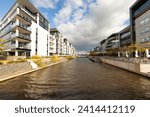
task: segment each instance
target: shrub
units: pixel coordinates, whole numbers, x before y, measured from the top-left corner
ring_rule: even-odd
[[[20,59],[18,60],[17,58],[17,61],[8,61],[7,64],[18,63],[26,62],[26,60],[24,59]]]
[[[40,56],[34,55],[36,56],[32,56],[31,59],[42,59],[42,57]]]
[[[0,65],[4,64],[2,63],[4,62],[0,62]]]
[[[50,58],[50,56],[44,56],[41,58]]]
[[[60,61],[60,60],[59,56],[53,55],[51,58],[51,62],[55,62],[53,63],[58,62]]]
[[[14,61],[8,61],[7,64],[9,64],[16,63]]]
[[[28,60],[19,58],[18,57],[17,61],[14,62],[26,62]]]
[[[71,60],[75,58],[72,56],[65,56],[66,59]]]

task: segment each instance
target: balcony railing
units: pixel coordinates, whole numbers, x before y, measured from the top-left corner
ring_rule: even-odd
[[[30,27],[27,26],[27,25],[20,23],[19,24],[19,25],[16,24],[16,22],[12,24],[12,28],[16,27],[14,26],[20,26],[20,27],[29,31],[31,31]]]
[[[24,7],[22,6],[20,6],[21,10],[22,10],[34,19],[36,20],[36,18],[33,13],[32,13]]]
[[[19,22],[19,26],[29,31],[31,31],[30,27],[27,26],[27,25],[20,23]]]
[[[20,17],[27,21],[31,23],[31,19],[30,19],[24,15],[23,14],[19,14]]]
[[[18,37],[28,40],[31,40],[30,35],[27,35],[19,33],[19,36]],[[15,33],[11,35],[11,38],[13,38],[17,37],[16,33]]]
[[[29,40],[30,40],[30,35],[21,34],[20,32],[19,37]]]
[[[19,45],[19,47],[17,48],[22,49],[31,49],[28,47],[23,45]]]

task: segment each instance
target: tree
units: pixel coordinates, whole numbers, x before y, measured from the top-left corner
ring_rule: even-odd
[[[4,45],[5,41],[2,39],[0,39],[0,54],[3,54],[3,50],[5,49],[5,43]]]

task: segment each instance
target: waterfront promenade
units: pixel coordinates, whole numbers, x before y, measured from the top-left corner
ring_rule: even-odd
[[[95,62],[101,62],[117,67],[131,72],[142,75],[148,77],[150,77],[150,60],[147,58],[134,58],[120,57],[116,57],[102,56],[98,56],[92,57],[93,56],[89,57],[89,59]]]

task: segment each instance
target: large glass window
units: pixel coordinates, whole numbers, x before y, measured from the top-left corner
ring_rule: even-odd
[[[39,25],[45,29],[48,30],[48,24],[49,24],[47,20],[41,15],[39,15]]]

